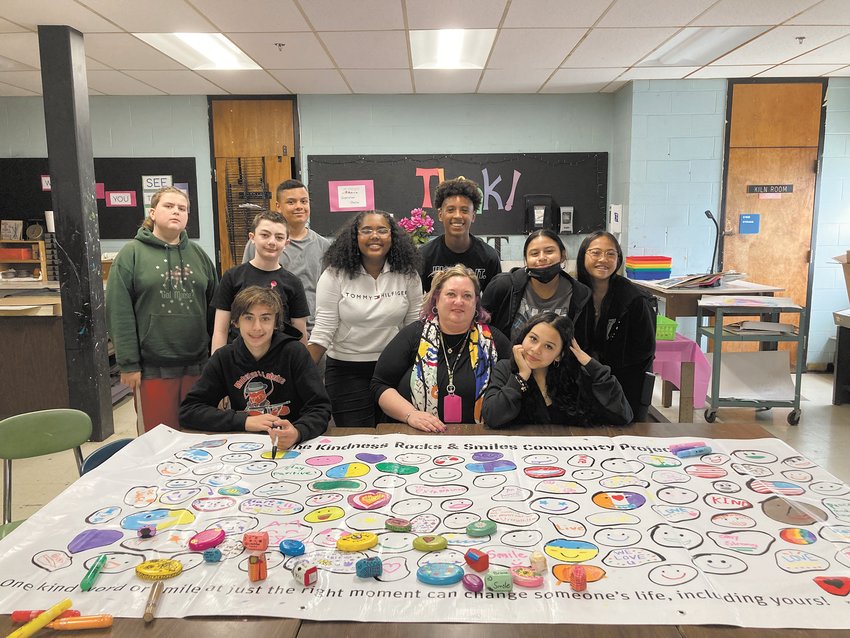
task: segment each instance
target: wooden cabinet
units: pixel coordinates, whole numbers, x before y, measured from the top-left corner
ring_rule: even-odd
[[[48,280],[46,255],[44,241],[38,240],[1,240],[0,245],[0,287],[7,288],[17,288],[40,287],[46,285]],[[7,277],[2,274],[14,269],[16,277]],[[22,272],[26,276],[21,276]]]

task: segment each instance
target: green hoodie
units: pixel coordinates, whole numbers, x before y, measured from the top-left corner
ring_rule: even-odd
[[[109,333],[115,348],[118,364],[122,372],[135,372],[147,365],[162,367],[177,367],[203,364],[209,355],[208,310],[217,282],[215,269],[207,254],[182,231],[178,245],[170,245],[155,237],[151,231],[142,226],[134,239],[121,248],[110,269],[106,293],[106,314]]]

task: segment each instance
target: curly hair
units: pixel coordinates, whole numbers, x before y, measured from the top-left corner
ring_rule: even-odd
[[[360,271],[362,260],[358,239],[358,232],[364,218],[368,215],[382,215],[390,228],[391,245],[386,259],[391,271],[406,274],[419,274],[420,256],[409,235],[401,229],[391,214],[380,210],[372,210],[359,213],[343,225],[337,232],[334,240],[324,255],[324,266],[346,273],[352,280]]]
[[[437,187],[434,194],[434,203],[435,209],[440,209],[445,199],[454,196],[464,196],[472,202],[474,211],[478,210],[482,202],[482,197],[477,183],[463,177],[459,177],[454,179],[441,182]]]
[[[618,241],[614,235],[606,231],[596,231],[585,238],[581,243],[576,256],[576,263],[577,279],[582,283],[592,288],[592,279],[585,265],[585,255],[591,243],[595,240],[601,237],[606,237],[612,242],[617,252],[617,265],[615,269],[615,273],[620,270],[624,259],[622,249]]]
[[[437,316],[437,303],[440,298],[443,286],[451,277],[465,277],[471,280],[474,286],[476,310],[472,321],[480,323],[489,323],[491,317],[489,312],[482,306],[480,283],[473,270],[462,264],[456,264],[433,274],[433,278],[430,290],[424,297],[420,313],[420,319],[424,321],[429,320]]]

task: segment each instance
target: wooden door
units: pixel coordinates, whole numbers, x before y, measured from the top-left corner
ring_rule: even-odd
[[[286,97],[279,99],[247,100],[211,99],[211,113],[216,182],[218,241],[218,259],[221,272],[241,262],[242,252],[247,236],[231,237],[227,221],[227,183],[225,178],[227,160],[242,159],[255,161],[262,160],[266,195],[266,206],[273,209],[275,205],[274,192],[279,183],[291,177],[291,158],[295,153],[294,132],[294,101]],[[230,162],[231,167],[239,162]]]
[[[805,307],[809,296],[809,277],[817,163],[819,151],[824,84],[820,82],[766,83],[747,84],[732,82],[730,86],[731,97],[727,157],[727,169],[721,225],[723,232],[721,261],[723,269],[744,272],[750,281],[782,287],[786,290],[776,295],[791,297],[795,303]],[[741,215],[758,216],[758,232],[753,234],[741,233]],[[757,348],[757,344],[729,344],[725,349],[748,350]],[[781,317],[782,322],[798,324],[798,314]],[[796,347],[784,344],[792,351],[792,362],[796,354]]]

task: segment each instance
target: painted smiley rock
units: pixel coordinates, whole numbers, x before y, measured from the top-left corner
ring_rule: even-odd
[[[122,508],[118,506],[107,506],[96,511],[90,514],[85,520],[88,524],[97,525],[106,523],[112,520],[122,512]]]
[[[549,556],[559,561],[569,563],[581,563],[591,560],[597,556],[599,552],[598,547],[594,544],[586,541],[576,540],[554,539],[547,542],[544,546],[544,552]]]
[[[358,494],[354,494],[347,497],[348,503],[353,507],[360,510],[372,510],[379,509],[390,503],[391,497],[389,493],[379,490],[374,489]]]
[[[351,462],[349,463],[344,463],[331,468],[326,471],[327,478],[337,479],[354,478],[363,476],[369,473],[371,467],[367,464],[358,462]]]
[[[95,548],[107,546],[123,538],[123,532],[116,530],[107,530],[89,529],[81,532],[75,536],[67,546],[68,551],[73,554]]]
[[[305,459],[305,464],[315,467],[319,467],[338,464],[342,461],[344,457],[337,455],[326,455],[322,456],[317,456]]]
[[[479,451],[481,452],[475,452],[472,456],[472,460],[479,462],[484,462],[495,461],[503,458],[503,454],[499,452]]]
[[[327,506],[312,511],[304,516],[304,521],[308,523],[325,523],[342,518],[345,514],[345,510],[337,506]]]
[[[785,481],[768,480],[760,479],[751,479],[745,484],[749,489],[760,494],[777,494],[785,496],[797,496],[801,495],[806,491],[801,487],[793,483]]]
[[[239,511],[248,514],[262,514],[276,516],[289,516],[303,511],[304,507],[300,503],[283,499],[267,498],[250,498],[242,501],[239,505]]]
[[[365,490],[366,486],[365,482],[358,479],[333,479],[329,480],[319,480],[308,483],[308,489],[314,492],[332,491],[353,492],[359,492]]]
[[[522,512],[506,506],[498,506],[491,509],[487,512],[487,518],[494,522],[514,526],[528,526],[534,524],[539,518],[539,514],[536,513]]]
[[[388,458],[382,454],[363,453],[359,453],[355,455],[358,460],[369,464],[374,465],[381,462],[386,460]]]
[[[465,459],[462,457],[455,455],[441,455],[443,456],[438,456],[433,459],[433,462],[435,465],[443,467],[450,466],[462,463]]]
[[[408,475],[414,474],[419,471],[419,467],[410,465],[405,465],[394,462],[382,462],[375,465],[376,469],[387,474]]]
[[[500,460],[486,461],[478,463],[469,463],[465,465],[466,469],[471,472],[480,474],[487,473],[512,471],[516,469],[515,463],[506,459],[498,459]]]
[[[728,472],[723,468],[717,465],[701,464],[700,463],[687,466],[684,471],[689,475],[695,477],[709,479],[718,479],[727,476]]]
[[[592,502],[603,509],[614,510],[631,510],[639,508],[645,504],[646,498],[642,495],[636,492],[620,491],[606,491],[604,492],[598,492],[592,496]]]
[[[184,509],[177,509],[173,510],[164,508],[155,509],[139,512],[126,517],[121,521],[120,526],[125,529],[134,531],[147,526],[155,526],[158,532],[162,531],[176,525],[188,525],[195,521],[195,516],[191,511]]]
[[[802,528],[794,527],[790,528],[785,528],[779,531],[780,538],[786,542],[797,545],[809,545],[815,543],[817,540],[817,536],[810,531]]]
[[[220,496],[218,497],[206,497],[195,499],[191,504],[192,509],[201,512],[218,512],[227,509],[236,505],[236,499],[229,496]]]
[[[533,466],[523,469],[524,473],[528,476],[535,479],[539,479],[556,478],[564,475],[567,471],[563,468],[554,466]]]

